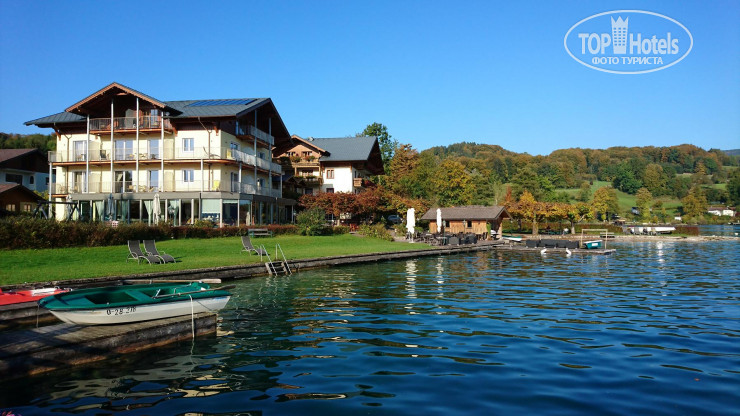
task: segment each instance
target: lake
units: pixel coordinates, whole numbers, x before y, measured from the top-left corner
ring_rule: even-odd
[[[257,278],[238,282],[232,300],[223,312],[220,334],[78,368],[1,384],[0,407],[25,416],[40,414],[168,414],[340,415],[355,414],[400,415],[488,415],[535,414],[540,415],[729,414],[740,410],[740,241],[684,242],[650,242],[615,242],[616,255],[592,256],[497,252],[425,258],[305,271],[289,277]]]

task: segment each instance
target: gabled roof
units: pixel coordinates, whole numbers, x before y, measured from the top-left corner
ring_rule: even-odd
[[[25,149],[0,149],[0,163],[6,162],[16,158],[24,155],[29,154],[36,152],[41,152],[35,148],[27,148]]]
[[[439,208],[441,211],[441,216],[443,220],[496,220],[500,218],[510,218],[510,216],[503,206],[462,206],[460,207],[453,207]],[[419,220],[426,220],[435,221],[437,208],[432,208],[423,215]]]
[[[46,154],[35,148],[29,149],[0,149],[0,168],[7,169],[11,169],[23,171],[48,173],[48,160]]]
[[[168,118],[175,120],[182,120],[190,118],[210,117],[214,118],[225,117],[242,117],[259,108],[258,112],[261,118],[266,109],[268,114],[274,114],[272,126],[273,130],[273,136],[277,139],[287,140],[289,133],[270,98],[233,98],[197,100],[162,101],[120,84],[114,82],[69,107],[63,112],[25,122],[24,125],[36,125],[40,127],[53,127],[59,124],[71,124],[84,122],[88,113],[95,108],[103,108],[102,98],[120,95],[132,95],[146,101],[168,113]],[[106,98],[106,106],[110,106],[110,101]]]
[[[93,101],[97,100],[106,95],[115,95],[120,93],[124,93],[132,95],[142,99],[162,109],[167,108],[166,104],[156,99],[131,88],[130,88],[118,83],[114,82],[69,107],[65,111],[70,113],[81,114],[87,114],[88,112],[84,110],[85,106]]]
[[[7,193],[14,192],[18,192],[24,194],[29,200],[38,201],[43,200],[43,198],[34,192],[22,185],[14,183],[9,183],[5,184],[0,184],[0,195]]]

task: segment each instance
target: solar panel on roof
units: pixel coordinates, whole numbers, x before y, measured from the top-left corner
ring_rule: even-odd
[[[188,105],[187,107],[210,106],[233,105],[246,105],[256,100],[254,99],[228,99],[224,100],[205,100],[197,101]]]

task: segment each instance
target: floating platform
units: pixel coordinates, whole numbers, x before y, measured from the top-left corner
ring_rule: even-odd
[[[55,322],[59,322],[59,320],[51,314],[48,310],[38,307],[37,302],[23,302],[23,303],[4,305],[0,306],[0,331],[26,326],[34,326],[37,324],[45,324]]]
[[[70,324],[59,324],[25,330],[0,332],[0,372],[6,380],[70,367],[76,365],[109,359],[117,355],[148,349],[216,332],[217,315],[212,313],[199,314],[121,325],[82,326]]]
[[[532,248],[521,245],[515,245],[498,245],[493,248],[495,250],[517,251],[524,252],[528,252],[540,254],[543,249],[543,247]],[[576,255],[610,255],[616,253],[616,249],[570,249],[571,254]],[[565,256],[567,253],[564,248],[546,248],[546,254],[561,255]]]

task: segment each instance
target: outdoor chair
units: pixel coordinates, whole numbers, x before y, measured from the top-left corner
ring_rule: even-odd
[[[139,264],[141,259],[147,260],[150,264],[155,263],[159,264],[163,261],[159,258],[153,255],[147,255],[142,252],[140,245],[138,240],[128,240],[129,255],[125,261],[136,259]]]
[[[249,236],[243,236],[241,237],[243,248],[242,252],[243,251],[247,251],[251,256],[252,252],[259,254],[261,259],[263,255],[267,255],[267,251],[260,247],[256,248],[252,245],[251,240]]]
[[[154,240],[144,240],[144,248],[147,255],[154,256],[159,258],[165,263],[172,262],[174,263],[176,261],[174,257],[162,251],[162,252],[158,251]]]
[[[458,237],[456,236],[452,236],[454,237],[450,237],[448,241],[448,245],[459,245],[460,243],[460,241]]]

